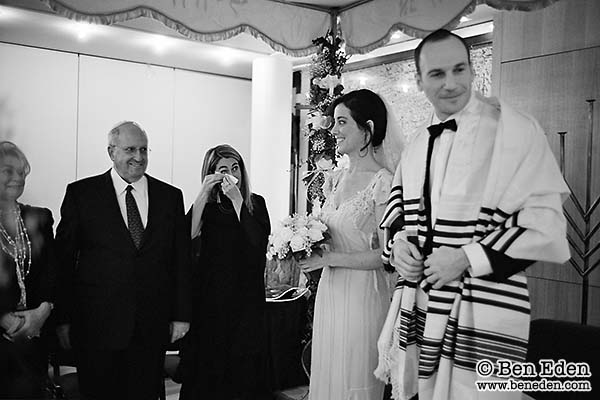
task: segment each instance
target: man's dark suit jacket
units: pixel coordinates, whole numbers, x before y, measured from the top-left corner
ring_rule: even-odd
[[[148,219],[139,251],[135,246],[120,210],[109,170],[105,173],[69,184],[61,208],[61,218],[56,235],[56,246],[59,254],[57,307],[59,324],[70,322],[73,344],[90,348],[122,349],[128,346],[136,328],[141,339],[148,344],[168,343],[169,321],[190,321],[190,233],[185,220],[182,194],[180,190],[147,175],[148,187]]]

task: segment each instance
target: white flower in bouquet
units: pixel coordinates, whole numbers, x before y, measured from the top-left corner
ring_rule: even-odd
[[[308,224],[309,229],[315,229],[321,231],[319,232],[324,232],[327,230],[327,226],[318,219],[311,219]]]
[[[317,242],[323,239],[324,238],[321,230],[319,229],[314,229],[314,228],[308,230],[308,236],[312,242]]]
[[[292,257],[297,260],[311,255],[313,250],[320,247],[329,237],[327,232],[328,228],[316,215],[296,214],[295,215],[286,217],[281,223],[276,225],[275,231],[270,235],[267,256],[270,260],[274,257],[281,259]]]
[[[289,241],[290,247],[293,252],[298,252],[306,249],[306,245],[305,236],[301,234],[298,233],[293,236]]]
[[[289,226],[284,226],[281,230],[279,237],[285,243],[289,242],[294,235],[294,233],[293,229]]]
[[[293,220],[293,227],[298,231],[302,229],[306,229],[306,226],[308,222],[309,221],[307,217],[303,215],[297,215]]]

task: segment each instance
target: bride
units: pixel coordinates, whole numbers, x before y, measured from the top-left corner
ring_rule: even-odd
[[[323,252],[321,256],[315,254],[299,263],[304,273],[323,268],[316,296],[311,363],[310,400],[382,400],[384,386],[373,374],[378,362],[377,340],[389,306],[391,294],[388,273],[384,271],[381,256],[383,241],[382,232],[378,227],[389,195],[392,176],[389,170],[383,167],[385,157],[381,156],[387,129],[388,115],[385,104],[378,95],[369,90],[362,89],[344,94],[333,102],[335,124],[331,131],[337,138],[338,152],[348,156],[350,166],[332,173],[324,187],[326,198],[322,210],[322,218],[329,228],[332,239],[330,251]]]

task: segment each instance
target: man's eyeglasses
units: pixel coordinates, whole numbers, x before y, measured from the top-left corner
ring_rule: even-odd
[[[116,147],[120,149],[128,155],[135,155],[139,150],[139,152],[142,156],[146,156],[152,150],[146,147],[132,147],[134,146],[126,147],[122,147],[114,145],[111,147]]]

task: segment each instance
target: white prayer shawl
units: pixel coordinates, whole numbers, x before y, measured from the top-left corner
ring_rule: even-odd
[[[542,130],[535,119],[519,112],[504,103],[478,97],[470,103],[460,118],[477,118],[477,129],[465,133],[459,125],[449,157],[440,197],[439,208],[433,229],[433,247],[447,246],[460,247],[476,241],[513,258],[563,263],[570,258],[562,203],[569,192]],[[424,291],[425,281],[418,283],[399,278],[387,318],[378,343],[380,361],[375,373],[381,380],[392,382],[394,399],[409,399],[418,392],[420,400],[520,398],[521,394],[516,392],[477,392],[475,380],[495,379],[478,377],[475,371],[476,361],[506,359],[521,363],[526,357],[530,312],[526,275],[521,272],[500,283],[482,277],[474,278],[466,274],[458,281],[451,282],[439,290]],[[422,197],[428,136],[427,130],[423,126],[406,149],[395,175],[389,202],[381,226],[387,233],[383,260],[388,263],[393,240],[389,240],[392,228],[399,228],[403,237],[415,236],[423,247],[427,230]]]

